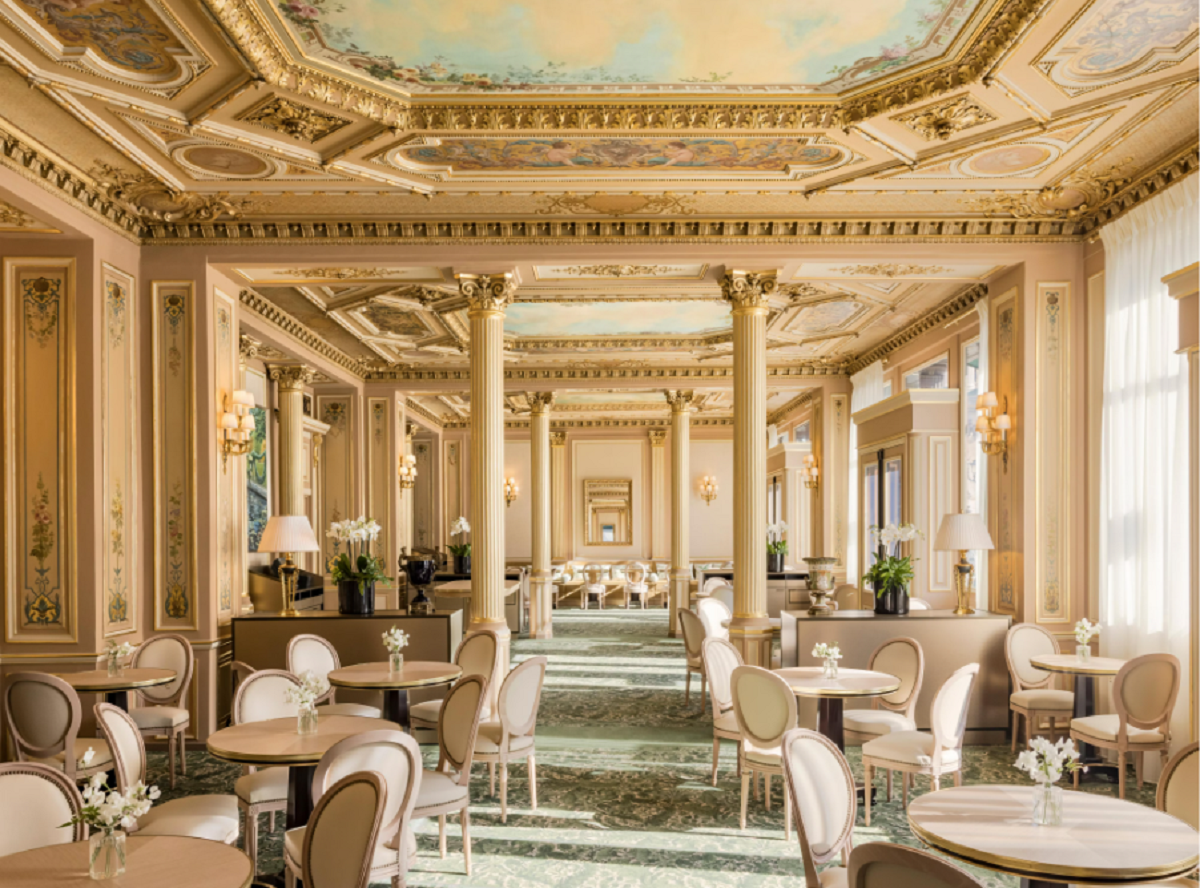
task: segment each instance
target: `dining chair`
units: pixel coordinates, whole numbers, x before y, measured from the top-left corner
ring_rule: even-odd
[[[797,832],[804,866],[806,888],[840,888],[845,885],[849,857],[852,851],[852,836],[857,810],[857,793],[850,766],[835,744],[817,731],[797,728],[786,732],[781,743],[785,790],[795,811]],[[840,856],[841,865],[818,872],[816,866],[828,862]]]
[[[878,842],[856,846],[850,854],[848,888],[983,888],[983,883],[953,864],[926,851],[902,845]]]
[[[644,565],[634,562],[630,562],[626,569],[624,591],[624,605],[627,610],[632,604],[635,600],[643,610],[646,607],[650,592],[650,588],[647,580],[649,572]]]
[[[1126,783],[1125,764],[1127,753],[1134,756],[1137,787],[1141,788],[1143,780],[1143,759],[1146,752],[1159,752],[1165,768],[1168,759],[1171,739],[1170,722],[1179,689],[1181,670],[1179,659],[1169,653],[1155,653],[1136,657],[1126,662],[1113,678],[1111,698],[1116,713],[1073,718],[1070,724],[1070,737],[1078,743],[1086,743],[1098,748],[1115,750],[1117,754],[1118,782],[1118,797],[1124,800]],[[1078,789],[1080,773],[1077,769],[1074,773],[1074,786]]]
[[[712,786],[717,786],[720,740],[734,740],[737,744],[737,775],[741,775],[741,735],[733,709],[731,682],[733,670],[745,664],[741,654],[728,640],[719,638],[705,638],[701,649],[704,672],[707,677],[712,710],[713,738]]]
[[[489,764],[490,794],[495,795],[494,776],[498,764],[500,775],[501,822],[507,822],[508,762],[523,758],[527,760],[530,788],[531,810],[537,810],[535,743],[534,735],[548,658],[544,656],[536,656],[525,660],[513,668],[505,678],[498,693],[497,706],[498,720],[482,722],[479,726],[475,744],[475,760]]]
[[[1047,723],[1049,739],[1054,740],[1057,734],[1069,734],[1069,722],[1074,706],[1074,692],[1052,688],[1054,674],[1031,665],[1033,657],[1059,654],[1060,650],[1058,640],[1042,626],[1029,623],[1020,623],[1009,628],[1005,640],[1005,656],[1014,692],[1010,696],[1010,709],[1012,713],[1012,732],[1011,747],[1013,752],[1017,750],[1020,721],[1024,719],[1026,745],[1036,735],[1040,734],[1043,720]]]
[[[471,849],[469,827],[469,783],[478,731],[488,683],[484,675],[474,674],[460,678],[447,695],[439,713],[438,730],[439,760],[435,769],[423,771],[412,817],[418,819],[438,815],[439,825],[439,855],[444,859],[446,855],[446,813],[460,812],[465,870],[467,876],[471,875]]]
[[[1156,797],[1156,808],[1190,824],[1194,829],[1200,830],[1200,803],[1198,799],[1200,783],[1200,743],[1192,742],[1183,748],[1169,761],[1160,774]]]
[[[856,610],[862,608],[861,599],[861,594],[859,588],[853,584],[843,584],[836,587],[832,598],[832,602],[838,610]]]
[[[463,639],[456,650],[453,663],[461,668],[463,676],[475,674],[484,676],[491,685],[500,670],[499,658],[502,651],[498,636],[490,630],[473,632]],[[410,723],[412,728],[436,731],[443,699],[419,702],[410,708]],[[485,700],[482,716],[486,721],[490,716],[490,707]]]
[[[95,775],[113,768],[113,756],[108,743],[102,738],[79,738],[78,734],[82,718],[79,698],[75,690],[62,678],[44,673],[28,672],[11,674],[5,697],[5,715],[17,761],[43,764],[61,771],[72,781],[85,782]],[[82,764],[89,749],[94,753],[89,764]]]
[[[931,709],[931,732],[914,731],[895,731],[868,741],[862,745],[865,792],[865,825],[870,826],[872,776],[875,768],[902,772],[902,805],[907,809],[910,780],[914,774],[929,775],[934,792],[939,789],[941,775],[952,773],[955,785],[961,785],[962,745],[968,708],[980,665],[972,663],[959,668],[942,685],[934,699]]]
[[[314,634],[300,634],[292,637],[287,646],[286,657],[288,671],[298,676],[307,671],[326,679],[329,673],[340,667],[340,658],[332,644],[322,637]],[[332,687],[318,700],[319,714],[378,718],[382,716],[381,708],[367,704],[336,702],[336,688]]]
[[[307,827],[289,831],[285,840],[285,886],[293,888],[298,877],[306,888],[366,888],[371,879],[372,862],[385,814],[388,792],[383,777],[372,771],[359,771],[345,776],[326,791],[315,806]],[[286,846],[293,833],[303,832],[301,842]]]
[[[771,775],[783,776],[782,737],[797,725],[797,708],[793,690],[781,676],[761,667],[742,665],[734,669],[731,676],[731,693],[734,711],[741,736],[741,759],[742,763],[741,786],[740,828],[745,830],[750,782],[754,780],[757,797],[757,777],[763,775],[766,810],[770,811]],[[790,839],[791,803],[784,789],[784,819],[785,839]]]
[[[931,603],[925,599],[917,597],[910,597],[909,602],[910,611],[917,610],[932,610],[933,608]]]
[[[687,672],[685,690],[685,706],[689,705],[692,673],[700,675],[701,710],[702,711],[706,685],[706,676],[702,656],[702,644],[705,638],[704,625],[693,611],[681,609],[678,614],[685,650]]]
[[[22,762],[0,765],[0,835],[0,857],[31,849],[80,841],[87,838],[88,828],[84,823],[70,824],[71,819],[82,813],[83,805],[81,796],[73,781],[60,770],[46,765]]]
[[[705,638],[729,638],[729,631],[728,624],[732,617],[732,612],[722,601],[714,597],[700,598],[696,605],[696,612],[703,625]]]
[[[235,844],[239,831],[238,799],[233,795],[214,795],[193,795],[157,803],[137,821],[135,829],[128,831],[143,836],[183,836]],[[139,728],[129,715],[119,707],[106,703],[97,703],[94,707],[96,721],[113,751],[113,760],[117,789],[124,793],[139,782],[145,783],[147,774],[145,747]]]
[[[191,644],[180,634],[165,634],[146,639],[134,652],[131,662],[132,668],[164,668],[173,670],[177,677],[169,683],[137,690],[138,706],[129,712],[144,737],[166,737],[168,744],[167,754],[171,788],[176,786],[176,757],[178,757],[180,772],[186,776],[186,732],[190,725],[190,715],[186,702],[194,671],[194,656]]]
[[[603,610],[607,589],[603,582],[603,570],[599,565],[589,564],[584,570],[585,582],[581,589],[581,609],[587,609],[589,603],[594,597],[597,601],[599,609]]]

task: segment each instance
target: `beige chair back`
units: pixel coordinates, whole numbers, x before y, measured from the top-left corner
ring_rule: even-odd
[[[584,575],[587,583],[593,585],[598,584],[602,581],[604,570],[599,565],[589,564],[584,569]]]
[[[968,709],[973,689],[980,668],[978,663],[971,663],[957,669],[943,684],[935,697],[931,710],[931,726],[935,743],[934,768],[939,766],[940,758],[936,753],[937,749],[955,749],[960,748],[965,730]]]
[[[925,599],[914,597],[909,598],[909,605],[910,611],[915,610],[932,610],[932,604]]]
[[[463,675],[483,675],[489,682],[493,681],[498,669],[497,659],[500,649],[498,637],[494,632],[488,630],[474,632],[464,638],[456,650],[454,663],[460,667]]]
[[[125,711],[114,705],[101,702],[94,705],[95,719],[110,748],[114,762],[114,771],[119,791],[124,792],[137,783],[146,781],[146,757],[144,743],[140,730],[132,719]]]
[[[369,771],[352,773],[328,788],[314,808],[305,833],[301,858],[302,878],[305,888],[367,888],[371,865],[386,806],[387,788],[379,774]]]
[[[728,580],[720,577],[712,577],[705,580],[702,587],[702,593],[705,597],[711,595],[713,591],[721,587],[729,584]]]
[[[420,747],[410,735],[398,730],[375,730],[347,737],[330,747],[322,757],[314,772],[313,781],[313,800],[317,801],[339,781],[357,772],[376,772],[383,777],[388,791],[380,831],[384,842],[399,839],[408,823],[418,794],[423,768]]]
[[[1180,661],[1174,656],[1164,652],[1135,657],[1124,664],[1114,678],[1112,689],[1113,703],[1121,722],[1142,729],[1160,729],[1169,742],[1170,736],[1170,721],[1178,693],[1180,681]]]
[[[340,660],[336,650],[330,642],[316,634],[301,634],[294,637],[289,641],[286,654],[287,670],[298,677],[308,670],[319,677],[327,677],[330,672],[340,667]],[[316,702],[321,703],[334,698],[335,690],[333,687]]]
[[[37,848],[80,841],[87,837],[87,827],[83,824],[70,825],[68,821],[82,813],[82,799],[72,779],[57,769],[35,763],[0,764],[0,835],[0,857]]]
[[[1057,639],[1041,625],[1022,623],[1011,627],[1008,631],[1005,642],[1005,653],[1014,691],[1047,687],[1053,678],[1051,673],[1034,667],[1030,662],[1032,657],[1058,654],[1060,649]]]
[[[192,679],[194,668],[194,656],[190,643],[181,634],[164,634],[147,639],[137,648],[132,657],[132,668],[162,668],[174,670],[177,678],[166,684],[137,690],[141,699],[150,705],[175,705],[184,699]]]
[[[74,748],[81,721],[81,711],[78,696],[66,681],[58,677],[42,673],[14,673],[10,678],[6,694],[6,719],[19,761],[34,759],[47,759],[64,752],[64,774],[73,781],[76,771]]]
[[[729,627],[722,624],[732,619],[732,613],[720,599],[710,597],[699,599],[696,606],[696,611],[703,625],[705,638],[729,638]]]
[[[869,661],[869,669],[889,674],[900,679],[902,685],[894,692],[875,699],[881,708],[902,713],[911,718],[923,683],[924,657],[922,646],[915,640],[906,636],[886,640],[874,650]]]
[[[805,885],[820,886],[822,882],[816,871],[816,865],[825,863],[841,853],[849,853],[852,847],[852,833],[857,810],[856,786],[849,765],[844,756],[830,740],[817,732],[805,729],[795,729],[787,732],[782,739],[782,759],[785,785],[795,811],[798,834],[805,870]]]
[[[705,638],[702,644],[702,657],[710,691],[714,718],[731,710],[733,706],[731,686],[732,674],[737,667],[744,665],[743,659],[736,647],[726,639],[718,638]]]
[[[298,687],[300,682],[296,675],[284,670],[259,670],[246,677],[239,685],[233,701],[232,714],[232,723],[236,725],[279,718],[296,717],[298,710],[297,704],[285,701],[285,691],[290,687]]]
[[[731,678],[731,692],[734,711],[742,737],[761,749],[770,749],[780,745],[784,734],[797,726],[797,709],[794,695],[790,687],[782,677],[760,667],[743,665],[734,669]]]
[[[503,733],[510,736],[530,736],[534,734],[548,659],[544,656],[536,656],[525,660],[512,669],[506,677],[498,693],[498,711]]]
[[[1180,750],[1165,766],[1159,780],[1156,804],[1157,808],[1189,824],[1195,829],[1200,830],[1200,812],[1198,808],[1198,793],[1200,789],[1200,743],[1193,742]]]
[[[901,845],[876,842],[855,847],[850,856],[848,888],[983,888],[983,883],[947,861],[922,850]]]
[[[474,674],[461,677],[446,695],[439,713],[438,736],[440,755],[438,770],[446,770],[447,764],[458,773],[458,782],[463,785],[468,782],[479,724],[486,695],[487,680],[483,675]]]
[[[857,586],[853,584],[842,584],[835,588],[832,600],[838,610],[857,609],[861,609],[861,595]]]
[[[701,646],[705,637],[705,627],[698,617],[693,611],[680,609],[678,615],[687,657],[692,660],[698,660],[701,656]]]
[[[722,604],[732,614],[734,606],[734,585],[724,580],[722,584],[714,588],[710,593],[709,598]]]
[[[630,562],[626,567],[626,578],[628,583],[632,585],[640,585],[645,583],[648,573],[646,566],[642,564],[634,562]]]

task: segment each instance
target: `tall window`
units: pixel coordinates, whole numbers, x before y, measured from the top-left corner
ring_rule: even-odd
[[[986,482],[981,446],[981,438],[975,427],[977,397],[986,390],[986,356],[981,336],[962,345],[962,378],[959,385],[961,402],[960,418],[961,424],[961,511],[986,515]],[[988,603],[987,552],[973,550],[968,553],[968,558],[975,568],[976,607],[986,608]]]
[[[863,505],[862,528],[862,543],[865,563],[869,566],[875,562],[877,555],[873,542],[871,528],[880,524],[878,506],[879,477],[878,466],[875,462],[863,466],[863,480],[862,501]]]
[[[806,420],[794,427],[793,434],[793,441],[799,443],[811,443],[811,420]]]
[[[936,358],[905,374],[904,379],[904,389],[942,389],[949,388],[949,354],[947,353]]]

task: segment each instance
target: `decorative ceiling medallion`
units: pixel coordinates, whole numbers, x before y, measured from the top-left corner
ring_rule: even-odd
[[[88,174],[95,180],[97,190],[106,199],[112,201],[145,223],[183,224],[201,222],[213,222],[224,218],[235,219],[254,208],[254,202],[244,198],[231,198],[227,192],[201,194],[176,190],[160,182],[150,174],[142,172],[133,173],[99,162]]]
[[[28,233],[62,233],[59,229],[42,222],[26,212],[12,205],[0,200],[0,231],[7,233],[21,232]]]
[[[995,121],[999,118],[969,94],[965,94],[949,100],[945,100],[892,118],[929,141],[938,140],[944,141],[961,131]]]
[[[1128,158],[1099,171],[1079,170],[1053,186],[1048,186],[1038,191],[1013,193],[997,192],[993,195],[966,201],[972,208],[989,216],[1008,215],[1018,219],[1039,218],[1056,218],[1075,219],[1094,211],[1101,205],[1113,199],[1132,179],[1119,173],[1120,168],[1130,162],[1132,158]]]
[[[225,178],[256,178],[269,174],[272,170],[271,166],[264,160],[256,155],[243,150],[210,145],[198,145],[178,149],[177,158],[191,166]]]
[[[350,120],[295,102],[285,97],[276,95],[268,98],[238,115],[235,119],[312,144],[319,141],[350,124]]]
[[[643,214],[652,215],[671,214],[694,215],[696,211],[691,205],[696,198],[688,196],[631,194],[627,195],[594,193],[590,195],[557,195],[544,197],[545,205],[536,211],[538,215],[595,213],[612,216],[619,216]]]
[[[638,280],[668,279],[675,280],[702,280],[707,272],[708,264],[680,265],[600,264],[602,265],[578,265],[534,266],[535,280],[596,280],[615,279]]]
[[[932,265],[928,266],[906,264],[885,263],[881,264],[844,266],[832,269],[834,272],[842,275],[860,277],[879,277],[890,278],[917,276],[926,277],[943,275],[954,270],[943,266]]]

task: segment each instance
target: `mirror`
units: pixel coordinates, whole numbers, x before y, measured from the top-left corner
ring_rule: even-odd
[[[631,480],[610,479],[584,480],[586,530],[586,545],[628,546],[632,544],[632,484]]]

